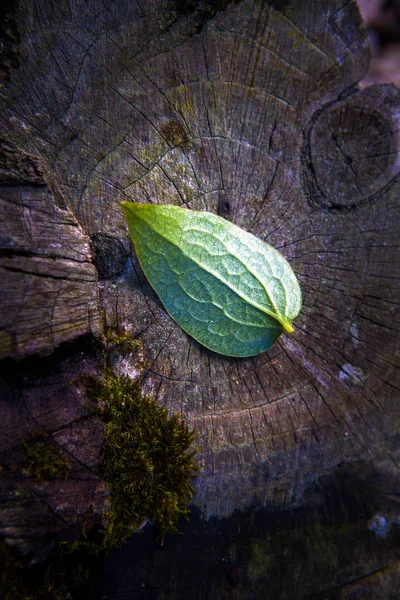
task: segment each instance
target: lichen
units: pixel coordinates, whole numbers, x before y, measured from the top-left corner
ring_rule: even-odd
[[[178,519],[189,515],[188,502],[195,492],[190,480],[199,472],[194,457],[197,451],[193,446],[195,435],[187,426],[180,415],[168,416],[168,411],[158,406],[154,400],[142,395],[139,384],[124,376],[119,377],[110,369],[104,369],[102,379],[90,377],[86,382],[89,396],[96,401],[101,419],[105,426],[104,452],[101,469],[101,475],[110,490],[111,509],[108,513],[108,526],[104,536],[103,548],[109,550],[118,545],[134,532],[139,530],[146,520],[154,523],[159,541],[163,543],[165,533],[178,533]]]
[[[38,438],[33,445],[23,440],[22,441],[28,460],[27,464],[24,470],[27,474],[32,476],[37,480],[66,478],[70,469],[69,465],[61,455],[55,443],[49,437],[45,432],[40,432],[38,435],[31,431],[30,438]]]

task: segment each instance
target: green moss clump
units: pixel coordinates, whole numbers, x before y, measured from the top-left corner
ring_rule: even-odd
[[[108,348],[120,346],[126,353],[138,351],[137,350],[140,345],[140,343],[138,340],[132,339],[129,333],[123,333],[119,332],[116,328],[110,327],[104,330],[103,338]]]
[[[49,437],[43,431],[39,435],[39,440],[32,447],[23,440],[22,442],[28,457],[28,463],[24,470],[31,475],[37,480],[66,478],[70,469],[69,465],[61,455],[57,447],[54,442],[50,441]],[[31,433],[31,437],[35,434]]]
[[[102,380],[93,378],[86,380],[89,396],[98,403],[100,416],[106,430],[101,475],[110,490],[111,506],[108,516],[109,522],[104,541],[104,548],[108,550],[118,545],[135,531],[139,530],[146,518],[155,524],[159,540],[163,543],[165,533],[178,533],[177,522],[181,516],[188,518],[189,512],[187,505],[195,491],[189,480],[199,472],[193,458],[197,451],[193,446],[194,432],[190,431],[180,415],[169,417],[166,409],[158,407],[152,399],[142,396],[139,385],[126,376],[119,377],[110,369],[104,369]]]
[[[22,600],[29,598],[29,596],[23,580],[24,571],[21,563],[17,559],[13,557],[11,553],[3,541],[0,541],[0,597],[4,600],[14,600],[18,598]]]
[[[190,141],[187,129],[178,121],[173,119],[164,124],[161,128],[161,132],[165,138],[172,146],[177,147],[187,147]]]

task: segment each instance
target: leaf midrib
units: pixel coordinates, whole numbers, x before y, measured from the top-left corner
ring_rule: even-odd
[[[277,312],[275,314],[261,306],[257,303],[249,299],[226,281],[217,273],[202,264],[184,251],[177,243],[167,238],[167,236],[160,232],[155,230],[147,220],[141,217],[136,213],[136,217],[152,228],[155,233],[173,245],[182,252],[183,255],[194,263],[208,272],[234,292],[238,296],[243,300],[259,310],[263,313],[272,317],[280,323],[287,332],[287,326],[291,326],[287,319],[283,319]],[[264,285],[254,273],[249,269],[245,263],[239,259],[237,259],[246,269],[251,275],[253,275],[263,288],[268,298],[270,297]],[[275,304],[271,299],[271,303],[276,310]],[[200,232],[202,231],[199,229],[191,228]],[[226,247],[222,240],[219,241]],[[289,331],[293,331],[291,327]],[[188,229],[184,230],[188,232]]]
[[[197,303],[206,305],[211,304],[219,308],[222,312],[225,318],[243,326],[264,329],[267,326],[252,322],[246,322],[239,319],[231,315],[226,313],[224,306],[216,303],[212,301],[202,300],[199,299],[194,296],[186,289],[180,284],[180,286],[184,293]],[[187,258],[197,266],[202,267],[198,263],[191,258],[184,254],[180,247],[175,244],[171,242],[164,236],[160,236],[179,250]],[[146,269],[143,265],[140,257],[141,253],[136,250],[138,254],[139,261],[146,275]],[[175,272],[178,277],[179,282],[181,278],[181,274],[176,271],[169,265],[170,268]],[[154,250],[150,249],[153,253],[162,255]],[[257,307],[252,306],[255,308],[258,310]]]
[[[239,292],[224,281],[219,277],[215,276],[226,285],[233,291],[243,299],[256,308],[278,320],[279,323],[283,324],[280,319],[276,315],[280,314],[277,308],[275,303],[272,299],[263,283],[259,278],[239,257],[235,256],[236,260],[245,267],[245,268],[260,284],[275,310],[275,314],[260,306],[255,302],[250,301],[242,296]],[[226,248],[228,256],[230,253],[223,240],[218,237],[219,242]],[[194,227],[189,229],[190,230],[197,231],[201,233],[209,233]],[[196,264],[200,264],[193,259],[192,259]],[[187,229],[186,228],[185,232],[189,230]],[[186,255],[187,257],[186,253],[182,252]],[[287,320],[283,319],[285,322]]]

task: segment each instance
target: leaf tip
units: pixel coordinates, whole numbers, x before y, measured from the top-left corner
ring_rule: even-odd
[[[287,333],[293,333],[295,331],[292,325],[288,322],[283,322],[282,325],[284,329]]]

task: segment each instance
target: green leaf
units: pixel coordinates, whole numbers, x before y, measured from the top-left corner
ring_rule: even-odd
[[[123,201],[122,206],[141,267],[169,314],[184,330],[209,349],[228,356],[242,357],[255,355],[269,349],[283,331],[294,332],[291,321],[299,314],[301,307],[301,291],[297,280],[289,264],[279,252],[253,235],[222,218],[207,212],[200,212],[167,205],[137,204]]]

